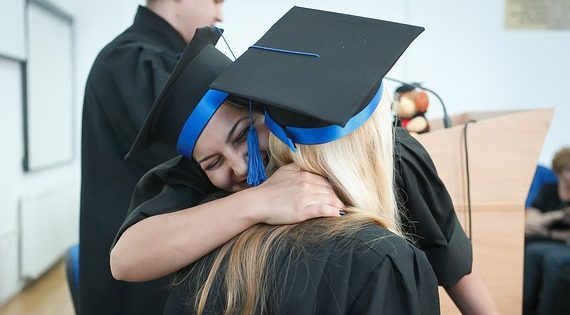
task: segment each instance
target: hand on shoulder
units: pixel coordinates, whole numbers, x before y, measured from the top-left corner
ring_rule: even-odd
[[[333,190],[331,185],[325,178],[308,172],[302,171],[294,163],[280,167],[277,171],[271,175],[267,181],[260,185],[247,190],[253,198],[255,205],[254,209],[259,222],[275,225],[298,223],[312,218],[321,217],[329,217],[340,216],[339,211],[343,209],[344,205]]]

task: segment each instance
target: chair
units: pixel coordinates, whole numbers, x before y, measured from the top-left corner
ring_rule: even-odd
[[[69,249],[66,255],[66,274],[67,280],[76,314],[79,314],[79,244],[75,244]]]
[[[526,199],[525,204],[525,208],[531,207],[532,203],[538,194],[541,188],[544,184],[551,183],[557,183],[558,179],[552,170],[546,167],[538,164]]]

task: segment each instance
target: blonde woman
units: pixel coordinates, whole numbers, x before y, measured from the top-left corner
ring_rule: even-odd
[[[424,254],[406,241],[402,234],[394,190],[393,139],[390,109],[391,99],[380,80],[411,42],[423,29],[417,27],[294,7],[255,45],[222,73],[210,86],[214,89],[260,102],[265,109],[265,124],[270,131],[269,151],[276,168],[291,164],[303,171],[322,176],[332,184],[333,189],[344,205],[341,217],[314,219],[287,225],[256,224],[188,267],[182,272],[165,310],[167,314],[439,314],[436,278]],[[333,27],[332,33],[341,38],[323,36],[316,25]],[[249,160],[255,157],[255,147],[248,147]],[[303,28],[304,36],[291,36]],[[346,64],[337,63],[341,57],[346,58]],[[376,51],[376,56],[367,55],[370,50]],[[383,44],[390,47],[377,51]],[[204,128],[205,136],[211,126]],[[364,34],[360,39],[354,34]],[[300,51],[300,47],[311,48]]]
[[[393,151],[389,93],[382,93],[381,100],[373,115],[361,126],[346,136],[331,142],[315,145],[296,145],[296,153],[271,133],[269,139],[269,150],[273,161],[277,167],[292,163],[302,170],[320,175],[330,181],[346,207],[342,210],[347,214],[339,218],[315,219],[292,225],[255,225],[231,240],[223,246],[182,271],[165,309],[165,314],[414,314],[439,314],[436,278],[424,254],[406,242],[401,233],[393,186]]]

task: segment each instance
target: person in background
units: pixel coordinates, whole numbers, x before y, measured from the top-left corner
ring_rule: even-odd
[[[124,219],[135,184],[142,175],[154,166],[174,156],[176,152],[169,148],[154,147],[131,161],[125,162],[124,157],[139,131],[150,108],[188,42],[193,38],[196,28],[222,22],[222,0],[147,0],[145,7],[139,6],[132,25],[101,50],[92,66],[85,88],[82,128],[82,168],[80,213],[79,282],[79,307],[81,315],[122,314],[161,314],[167,290],[162,290],[168,283],[169,279],[160,279],[152,282],[135,284],[116,281],[112,278],[109,265],[109,250],[117,230]]]
[[[526,240],[525,253],[523,303],[523,313],[527,315],[531,314],[546,315],[557,314],[553,307],[561,303],[556,301],[556,295],[560,300],[560,295],[556,288],[562,276],[561,272],[570,266],[570,148],[566,147],[557,152],[552,161],[552,169],[558,178],[558,182],[544,184],[530,207],[526,210],[525,233]],[[565,314],[569,311],[565,310]]]

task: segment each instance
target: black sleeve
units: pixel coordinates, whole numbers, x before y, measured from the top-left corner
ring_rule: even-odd
[[[471,243],[458,221],[456,215],[451,198],[438,174],[432,161],[427,152],[420,143],[400,128],[396,128],[395,157],[396,179],[396,186],[399,203],[404,209],[404,215],[402,219],[405,231],[416,240],[416,245],[425,252],[428,259],[436,274],[439,285],[447,287],[455,284],[464,276],[471,273],[472,261],[472,248]]]
[[[367,282],[361,289],[355,301],[350,309],[349,314],[440,314],[438,290],[435,281],[435,276],[425,256],[421,251],[414,249],[411,254],[396,252],[386,257],[374,270],[368,278]]]
[[[190,303],[189,298],[190,294],[179,284],[170,290],[170,293],[164,308],[163,315],[182,315],[191,314],[193,303]]]
[[[201,171],[195,162],[187,160],[180,156],[159,165],[152,169],[143,176],[135,188],[127,215],[116,236],[112,246],[114,246],[116,242],[126,229],[145,218],[156,215],[168,213],[195,206],[206,197],[216,191]]]

